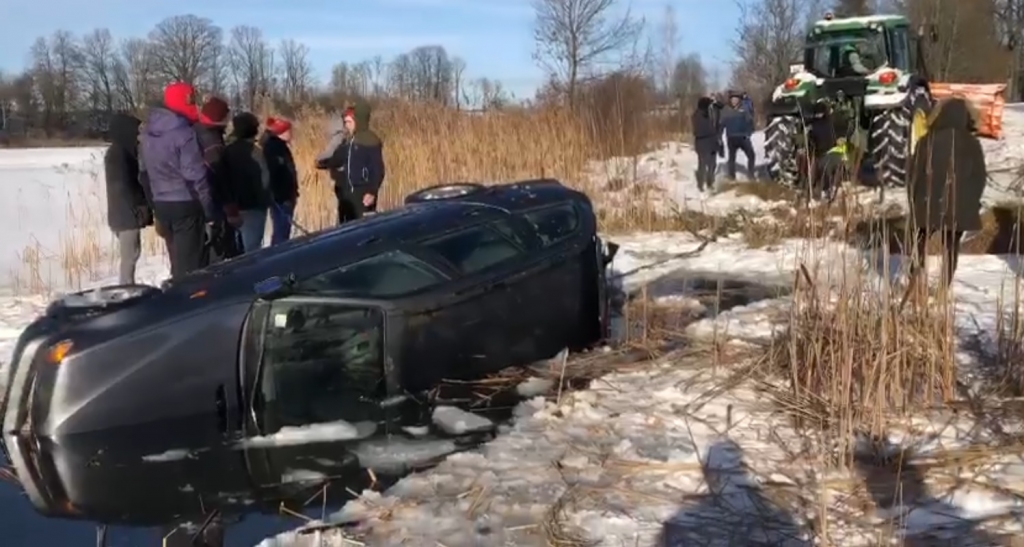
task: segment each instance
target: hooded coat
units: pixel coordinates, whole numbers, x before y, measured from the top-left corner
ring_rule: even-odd
[[[126,114],[114,114],[109,123],[109,134],[111,142],[104,155],[104,167],[106,184],[107,214],[108,225],[113,231],[117,232],[144,228],[153,224],[153,217],[150,200],[140,179],[138,152],[138,140],[141,121],[133,116]]]
[[[970,108],[964,99],[954,97],[940,102],[929,117],[928,132],[916,145],[911,166],[912,170],[907,190],[913,216],[912,220],[918,229],[974,231],[982,228],[980,214],[981,200],[987,181],[987,171],[981,143],[975,135]]]
[[[698,100],[697,106],[691,118],[691,128],[694,138],[694,147],[698,154],[716,154],[721,146],[721,130],[719,126],[717,117],[712,111],[714,101],[708,97],[703,97]]]
[[[359,196],[366,194],[378,195],[385,176],[385,167],[383,157],[383,143],[379,136],[370,128],[371,108],[367,103],[361,102],[354,106],[353,116],[356,126],[352,136],[346,140],[339,142],[333,150],[324,150],[318,157],[317,168],[330,170],[336,192],[344,195]],[[337,138],[332,136],[329,148]]]
[[[146,172],[153,202],[182,202],[199,201],[208,222],[220,217],[214,203],[206,165],[198,138],[190,119],[165,107],[159,106],[151,109],[140,139],[140,169]]]
[[[273,203],[270,182],[270,174],[262,151],[256,141],[259,131],[259,121],[253,113],[244,112],[235,116],[232,121],[233,129],[229,144],[225,147],[224,158],[229,190],[240,210],[252,210],[269,208]]]

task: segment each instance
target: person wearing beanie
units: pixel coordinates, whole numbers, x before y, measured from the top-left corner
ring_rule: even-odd
[[[293,221],[299,193],[297,170],[289,144],[291,140],[292,126],[291,122],[282,118],[270,117],[265,124],[265,130],[260,142],[270,179],[270,187],[273,200],[270,210],[270,216],[272,227],[271,246],[290,240]]]
[[[259,135],[259,119],[251,112],[241,112],[232,118],[232,133],[230,141],[225,150],[225,163],[227,170],[230,190],[235,199],[242,221],[239,231],[243,254],[261,249],[265,233],[268,210],[273,204],[273,198],[270,186],[270,173],[262,152],[256,142]]]
[[[144,130],[140,133],[140,171],[148,182],[158,228],[167,243],[172,278],[178,278],[204,266],[205,257],[206,225],[218,217],[215,206],[207,168],[196,131],[192,127],[200,118],[199,108],[194,104],[194,88],[186,83],[176,82],[165,86],[162,103],[150,108]]]
[[[237,242],[238,238],[237,229],[241,224],[241,216],[227,180],[224,158],[225,134],[230,110],[225,100],[220,97],[211,95],[206,97],[200,110],[198,123],[194,125],[203,154],[208,173],[215,209],[219,216],[213,222],[207,235],[206,256],[206,264],[212,264],[240,255],[241,251]]]
[[[328,146],[318,157],[316,167],[322,170],[329,170],[335,186],[335,192],[338,202],[338,224],[361,218],[364,214],[376,211],[378,195],[385,176],[385,166],[383,158],[383,143],[379,136],[370,128],[371,108],[366,102],[359,102],[344,112],[342,118],[348,137],[338,143],[336,136],[332,136]]]

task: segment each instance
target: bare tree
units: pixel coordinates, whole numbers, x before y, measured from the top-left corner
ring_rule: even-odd
[[[250,110],[255,109],[260,99],[270,94],[274,68],[273,50],[264,39],[261,29],[249,26],[238,26],[231,29],[226,58],[228,71],[233,85],[234,95],[243,107]]]
[[[43,112],[43,123],[48,136],[53,129],[64,129],[70,121],[69,115],[75,107],[80,89],[78,78],[82,64],[80,52],[70,32],[61,30],[54,33],[49,40],[39,37],[31,49],[32,69]]]
[[[313,69],[309,61],[309,47],[290,39],[282,40],[278,50],[280,61],[279,66],[281,73],[281,89],[284,99],[290,104],[296,104],[306,101],[309,97],[311,88],[315,85]]]
[[[124,108],[133,111],[140,111],[147,101],[155,96],[158,85],[155,63],[151,44],[146,40],[139,38],[131,38],[121,43],[120,54],[113,68],[114,79],[118,95]]]
[[[660,29],[660,43],[658,79],[660,90],[667,95],[672,91],[673,77],[677,62],[677,49],[679,42],[679,35],[675,9],[671,3],[665,6]]]
[[[150,34],[150,39],[153,45],[151,52],[157,73],[167,80],[182,81],[194,86],[198,85],[205,79],[214,87],[219,87],[220,76],[217,71],[223,70],[220,58],[223,31],[213,24],[211,20],[193,15],[183,15],[168,18],[160,22]]]
[[[372,71],[372,95],[382,95],[386,87],[387,65],[382,56],[378,55],[369,60]]]
[[[732,86],[744,89],[754,97],[766,99],[773,88],[781,83],[788,77],[790,65],[801,60],[808,22],[818,17],[817,7],[802,0],[757,0],[741,5],[741,16],[734,45],[735,56],[739,59],[733,70]]]
[[[534,36],[536,46],[534,57],[548,72],[552,78],[562,82],[570,106],[575,107],[581,77],[590,75],[602,61],[606,61],[612,55],[636,43],[643,29],[643,21],[634,18],[628,9],[621,17],[613,17],[612,11],[616,6],[616,0],[534,0],[535,21]]]
[[[671,82],[671,93],[680,99],[684,105],[695,104],[698,98],[707,94],[709,89],[709,77],[699,55],[700,54],[692,53],[679,59],[674,67]]]
[[[464,81],[467,64],[465,60],[460,57],[454,57],[451,61],[451,65],[452,85],[456,110],[457,109],[461,110],[463,105],[465,81]]]
[[[102,108],[110,113],[115,109],[116,88],[115,81],[115,67],[117,63],[117,56],[112,35],[108,29],[97,29],[83,37],[82,52],[84,73],[90,88],[91,101],[93,109]]]
[[[453,96],[453,65],[446,51],[442,46],[431,45],[417,47],[408,54],[413,85],[413,92],[416,99],[432,101],[447,105]]]

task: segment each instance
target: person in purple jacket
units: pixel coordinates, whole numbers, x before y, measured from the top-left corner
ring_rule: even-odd
[[[148,181],[158,230],[166,242],[171,266],[171,277],[176,278],[203,267],[205,263],[205,245],[208,226],[217,219],[215,207],[203,153],[193,126],[199,119],[199,110],[194,101],[194,89],[186,83],[170,83],[164,90],[163,103],[150,109],[145,126],[140,136],[140,170]]]

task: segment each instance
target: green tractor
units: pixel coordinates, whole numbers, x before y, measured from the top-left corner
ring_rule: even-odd
[[[791,67],[791,77],[775,89],[768,112],[768,124],[765,130],[765,151],[769,176],[778,182],[792,185],[798,181],[805,138],[805,120],[817,102],[826,102],[831,109],[843,111],[851,122],[851,134],[845,136],[858,157],[874,168],[877,183],[886,186],[902,186],[906,184],[908,159],[917,141],[926,130],[928,114],[933,106],[921,46],[923,32],[912,32],[907,18],[895,15],[880,15],[837,19],[829,15],[814,24],[806,38],[803,64]]]

